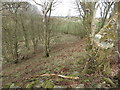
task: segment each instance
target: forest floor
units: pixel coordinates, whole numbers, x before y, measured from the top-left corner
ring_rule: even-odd
[[[85,63],[83,60],[86,54],[85,49],[85,45],[86,39],[78,39],[78,37],[72,35],[66,34],[61,35],[63,36],[58,36],[59,42],[58,42],[54,45],[51,48],[50,57],[47,58],[43,56],[43,52],[41,52],[41,50],[36,52],[32,57],[26,60],[22,60],[17,64],[11,64],[11,63],[3,65],[3,87],[5,87],[12,84],[13,83],[18,86],[21,87],[25,87],[30,83],[34,81],[36,81],[36,75],[38,76],[44,74],[58,74],[67,76],[71,76],[75,77],[79,76],[80,78],[79,80],[65,79],[57,77],[41,77],[38,79],[37,77],[37,81],[38,80],[42,83],[46,81],[52,81],[54,84],[54,86],[75,87],[102,87],[98,84],[100,84],[104,86],[104,81],[101,81],[99,75],[84,75],[84,77],[81,73],[85,65]],[[111,59],[111,61],[114,63],[111,66],[113,75],[118,73],[117,60],[117,58],[115,54]],[[116,62],[114,62],[112,61],[116,61]],[[109,86],[109,84],[106,85]]]

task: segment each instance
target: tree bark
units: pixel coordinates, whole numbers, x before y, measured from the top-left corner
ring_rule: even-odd
[[[98,6],[94,9],[93,13],[91,26],[91,45],[95,44],[94,43],[94,39],[96,31],[96,20],[95,22],[96,18],[95,18],[98,7]]]
[[[117,5],[118,9],[117,10],[119,14],[118,19],[118,50],[120,54],[120,0],[117,4],[119,5]],[[120,71],[118,73],[118,87],[120,87],[120,74],[119,76]],[[118,55],[118,60],[120,60],[120,57]],[[120,61],[118,62],[119,64],[120,66]],[[118,68],[120,69],[120,67]]]
[[[22,16],[23,15],[19,15],[21,16],[21,22],[24,35],[25,41],[25,45],[28,50],[30,49],[29,46],[28,38],[26,37],[28,37],[27,34],[26,30],[25,29],[24,22]]]
[[[15,52],[14,50],[15,55],[14,53],[15,57],[15,61],[13,62],[18,63],[19,54],[18,53],[18,44],[17,31],[17,25],[18,21],[15,19],[15,25],[14,38],[14,46]],[[16,17],[15,18],[17,18],[17,14]]]
[[[45,50],[45,57],[49,57],[49,47],[48,44],[49,46],[48,41],[48,30],[47,26],[48,28],[47,21],[47,17],[45,13],[43,16],[44,31],[44,38]]]

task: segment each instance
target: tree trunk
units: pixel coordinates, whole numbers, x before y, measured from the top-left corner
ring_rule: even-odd
[[[43,16],[44,31],[44,38],[45,50],[45,57],[49,57],[49,47],[48,44],[49,46],[48,41],[48,30],[47,26],[48,28],[47,23],[47,17],[45,13]]]
[[[19,54],[18,53],[18,44],[17,31],[17,23],[18,23],[16,19],[15,22],[15,27],[14,36],[15,34],[14,39],[14,47],[15,51],[14,52],[15,58],[14,62],[17,63],[18,63]],[[16,16],[17,16],[17,15],[16,14]]]
[[[31,32],[32,38],[31,36],[33,45],[34,52],[35,54],[37,49],[38,39],[36,37],[34,29],[35,29],[34,26],[34,22],[32,18],[31,19]]]
[[[23,19],[21,15],[21,22],[24,35],[25,41],[25,45],[28,50],[30,49],[29,46],[28,38],[27,37],[27,33],[25,29],[24,24],[22,19]]]
[[[120,1],[116,4],[118,4],[117,7],[118,7],[117,11],[119,12],[118,21],[118,50],[120,54]],[[119,75],[120,71],[119,70],[118,75],[118,87],[120,87],[120,73]],[[118,57],[118,61],[119,59],[120,60],[120,57]],[[119,61],[119,65],[120,65],[120,61]],[[120,67],[119,66],[119,68],[120,68]]]
[[[91,26],[91,45],[95,44],[94,43],[94,39],[96,31],[96,20],[95,22],[96,18],[95,18],[98,7],[98,6],[94,9],[92,19],[91,23],[92,21]]]

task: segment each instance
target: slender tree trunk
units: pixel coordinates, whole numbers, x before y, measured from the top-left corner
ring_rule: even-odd
[[[29,44],[27,36],[27,32],[26,32],[22,18],[22,15],[21,18],[21,22],[24,35],[25,41],[25,45],[28,50],[29,50]]]
[[[48,39],[48,30],[47,26],[48,28],[47,23],[47,17],[44,13],[43,18],[44,30],[44,38],[45,50],[45,57],[49,57],[49,52]]]
[[[91,43],[92,47],[94,43],[94,39],[96,31],[96,20],[95,22],[96,19],[95,18],[98,7],[98,5],[93,12],[92,20],[91,23],[92,21],[91,26]]]
[[[34,51],[34,53],[36,53],[38,41],[35,35],[34,26],[34,22],[32,18],[31,19],[31,32],[32,38],[31,36],[33,45]]]
[[[15,27],[14,36],[15,34],[14,39],[14,49],[15,49],[14,53],[15,57],[15,61],[13,62],[18,63],[19,54],[18,53],[18,44],[17,31],[17,23],[18,23],[16,19],[15,21]],[[16,14],[16,16],[17,16],[17,15]]]
[[[120,54],[120,0],[117,4],[117,11],[119,12],[118,21],[118,50]],[[119,70],[118,75],[118,87],[120,87],[120,73],[119,75],[120,71]],[[120,60],[120,57],[118,57],[118,60]],[[119,64],[120,66],[120,61],[118,62]],[[120,67],[119,68],[120,70]]]

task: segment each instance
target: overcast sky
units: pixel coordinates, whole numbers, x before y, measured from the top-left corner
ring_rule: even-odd
[[[62,3],[58,5],[58,9],[57,7],[56,10],[53,11],[52,15],[66,16],[70,15],[71,16],[78,16],[78,14],[75,9],[75,7],[73,1],[75,0],[62,0]]]
[[[74,3],[75,3],[75,0],[57,0],[58,1],[58,3],[54,9],[51,14],[52,16],[79,16],[79,14],[76,9],[75,9],[76,7]],[[40,6],[35,4],[35,2],[33,0],[17,0],[17,1],[29,1],[32,4],[36,5],[39,9],[41,9],[39,6]],[[100,9],[97,10],[96,17],[100,17]],[[43,1],[44,2],[44,0],[35,0],[37,3],[42,3],[40,1]],[[88,0],[90,2],[90,1],[95,1],[95,0]],[[12,1],[16,1],[16,0],[12,0]],[[62,3],[59,3],[59,1]],[[96,1],[97,1],[97,0]],[[118,0],[119,1],[119,0]]]
[[[79,14],[75,8],[76,8],[75,3],[74,5],[75,1],[76,0],[57,0],[62,2],[60,3],[56,6],[55,10],[52,11],[51,15],[54,16],[79,16]],[[100,13],[100,9],[99,7],[96,13],[96,17],[101,17]],[[40,3],[40,0],[36,0],[36,2]],[[92,1],[96,1],[94,0],[88,0],[89,2]],[[120,0],[113,0],[116,1],[120,1]],[[108,0],[108,1],[110,1],[112,0]],[[98,1],[99,1],[99,0],[95,0]],[[41,0],[43,1],[45,0]],[[107,0],[106,0],[106,3],[107,1]],[[102,1],[104,0],[101,0]],[[35,4],[35,3],[34,2],[34,4]],[[104,9],[103,8],[103,10],[104,10]],[[108,16],[109,18],[109,15]]]
[[[79,16],[79,14],[75,8],[76,8],[74,2],[75,4],[75,0],[57,0],[59,2],[60,1],[61,3],[58,3],[54,9],[51,14],[53,16]],[[22,0],[23,1],[29,1],[33,4],[35,5],[39,8],[40,8],[39,5],[36,5],[34,1],[33,3],[33,0]],[[98,8],[96,15],[96,17],[100,17],[100,9]],[[44,3],[44,0],[34,0],[38,3],[42,3],[39,1],[43,1]],[[94,0],[91,0],[92,1]],[[119,1],[120,0],[118,0],[118,1]],[[20,1],[21,1],[21,0],[20,0]],[[90,0],[89,0],[89,1],[90,1]]]
[[[58,1],[58,2],[58,3],[54,9],[51,14],[53,16],[69,16],[67,15],[72,16],[79,16],[79,12],[78,14],[77,11],[75,8],[75,3],[74,5],[75,0],[56,0],[54,1]],[[40,8],[38,4],[37,6],[33,0],[9,0],[12,1],[26,1],[30,2],[30,3],[35,5],[39,8]],[[43,0],[34,0],[38,3],[42,3],[39,1],[45,1]],[[6,1],[10,1],[8,0],[2,0],[3,2]],[[59,3],[59,1],[61,1],[61,3]]]
[[[76,12],[75,7],[73,2],[75,1],[73,0],[58,0],[62,2],[61,3],[57,4],[56,8],[52,11],[51,15],[54,16],[68,16],[68,15],[72,16],[76,16],[80,15]],[[41,0],[37,0],[35,1],[39,3],[40,1]]]

